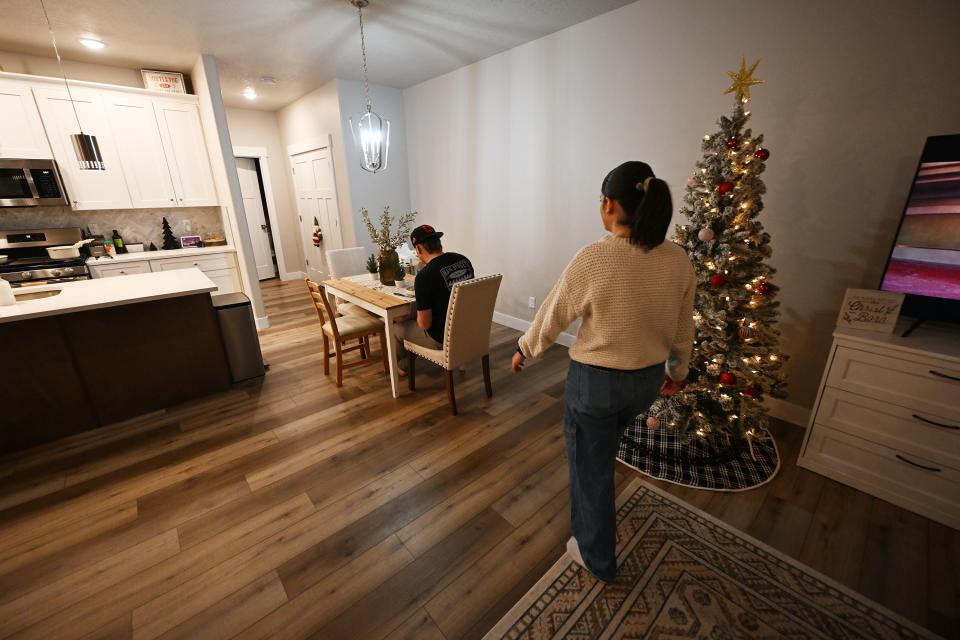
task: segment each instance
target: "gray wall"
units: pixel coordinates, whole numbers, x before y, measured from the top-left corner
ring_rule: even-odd
[[[736,67],[741,54],[762,60],[756,74],[767,83],[754,88],[752,128],[765,136],[772,154],[764,177],[768,189],[762,221],[773,236],[773,264],[779,271],[785,351],[790,354],[791,402],[811,406],[826,359],[838,305],[847,286],[873,287],[878,282],[923,141],[929,135],[960,132],[960,41],[956,36],[960,4],[952,0],[904,2],[865,0],[791,2],[732,0],[644,0],[405,90],[412,206],[447,234],[444,244],[469,256],[481,272],[505,274],[498,311],[529,320],[528,296],[541,300],[578,247],[603,235],[597,212],[600,183],[607,170],[627,159],[644,159],[671,184],[677,204],[700,152],[700,140],[731,107],[726,71]]]

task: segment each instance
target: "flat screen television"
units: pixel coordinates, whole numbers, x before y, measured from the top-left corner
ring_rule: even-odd
[[[925,144],[879,289],[906,294],[901,314],[919,319],[960,322],[960,135],[929,137]]]

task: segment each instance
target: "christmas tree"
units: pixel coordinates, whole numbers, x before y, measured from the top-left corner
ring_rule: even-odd
[[[696,270],[698,284],[694,316],[696,331],[688,386],[674,396],[659,398],[650,409],[645,423],[649,429],[663,425],[684,435],[693,434],[713,441],[717,446],[734,445],[767,435],[768,418],[762,402],[765,396],[784,397],[785,385],[782,368],[785,358],[779,351],[777,286],[771,280],[776,271],[763,261],[771,256],[770,238],[758,220],[766,187],[760,177],[771,154],[763,145],[763,135],[754,136],[748,127],[750,86],[762,82],[752,77],[758,62],[748,69],[742,57],[739,72],[728,72],[734,82],[727,92],[736,94],[732,115],[720,118],[718,132],[703,137],[701,158],[687,184],[682,211],[690,222],[677,226],[674,241],[686,248]]]
[[[164,216],[162,219],[162,249],[167,250],[180,248],[180,244],[173,234],[173,233],[169,224]]]

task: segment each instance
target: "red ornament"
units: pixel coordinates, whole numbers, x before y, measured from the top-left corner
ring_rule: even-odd
[[[772,289],[772,285],[765,281],[759,283],[756,287],[756,291],[761,295],[766,295],[770,293]]]
[[[760,392],[758,388],[753,386],[750,386],[742,391],[742,395],[751,398],[756,398]]]
[[[655,416],[651,416],[653,415],[647,417],[646,423],[647,427],[652,430],[657,430],[660,426],[660,420]]]
[[[757,159],[762,161],[766,161],[770,156],[770,151],[764,148],[758,148],[753,155]]]
[[[724,386],[728,387],[732,386],[736,384],[736,376],[732,373],[728,371],[724,371],[720,376],[720,383]]]
[[[753,329],[748,326],[740,326],[738,330],[739,336],[743,339],[749,339],[753,337],[754,333]]]
[[[732,149],[730,150],[735,150],[739,149],[740,143],[737,137],[732,137],[727,140],[726,143],[727,148]]]
[[[733,183],[728,181],[724,181],[718,185],[717,190],[720,194],[724,194],[730,192],[733,188]]]
[[[715,273],[711,275],[709,281],[712,287],[717,288],[721,287],[725,285],[727,280],[725,274],[719,273]]]

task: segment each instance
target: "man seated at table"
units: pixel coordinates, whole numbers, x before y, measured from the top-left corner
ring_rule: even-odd
[[[442,348],[446,318],[452,287],[455,283],[475,278],[471,261],[464,256],[453,252],[444,252],[440,239],[444,235],[428,225],[422,225],[412,231],[410,240],[420,261],[424,265],[417,274],[415,279],[416,317],[397,324],[397,336],[400,343],[399,354],[402,362],[406,354],[403,344],[404,340],[432,349]]]

